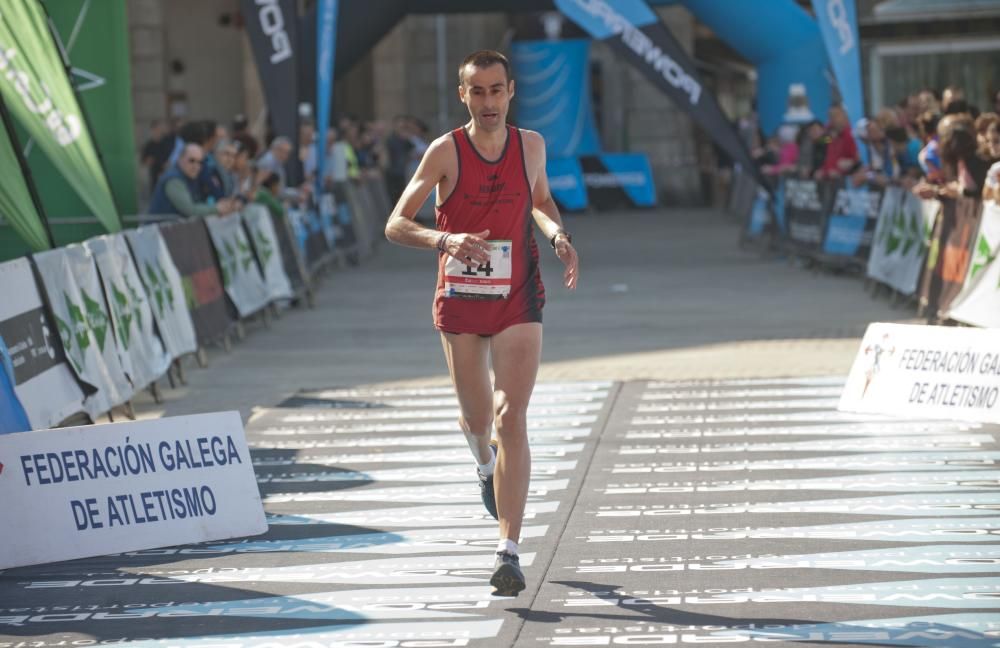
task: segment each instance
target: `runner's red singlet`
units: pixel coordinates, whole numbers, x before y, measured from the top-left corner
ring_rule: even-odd
[[[519,129],[507,125],[507,142],[498,160],[487,161],[474,147],[464,127],[451,132],[458,158],[458,178],[452,193],[435,210],[438,231],[453,233],[477,233],[488,229],[492,249],[490,264],[465,266],[446,254],[439,254],[437,287],[433,306],[434,324],[439,330],[450,333],[496,334],[515,324],[541,321],[545,295],[538,265],[538,250],[534,240],[531,191],[526,169],[522,138]]]

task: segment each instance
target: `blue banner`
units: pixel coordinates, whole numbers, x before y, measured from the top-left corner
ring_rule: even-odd
[[[576,39],[557,41],[526,41],[514,43],[510,49],[517,94],[517,120],[520,127],[537,131],[544,137],[549,157],[558,158],[599,153],[600,145],[591,108],[589,57],[590,41]]]
[[[656,196],[649,159],[643,154],[617,153],[606,153],[598,156],[599,161],[607,173],[595,173],[589,168],[583,178],[593,199],[595,191],[609,191],[618,190],[624,194],[633,207],[653,207],[656,203]]]
[[[561,209],[572,211],[585,209],[588,205],[587,193],[580,164],[578,158],[547,158],[546,169],[551,193]]]
[[[842,96],[843,103],[852,124],[856,124],[865,114],[864,108],[856,5],[855,0],[812,0],[813,6],[829,59]]]
[[[832,255],[867,259],[869,252],[881,194],[866,188],[843,188],[837,192],[833,208],[828,220],[822,248],[823,252]]]
[[[315,195],[321,211],[324,203],[320,198],[323,192],[323,179],[325,171],[326,153],[326,141],[331,109],[335,60],[337,26],[338,0],[318,0],[317,9],[317,56],[316,79],[317,87],[316,126],[316,176]]]
[[[14,390],[14,378],[12,362],[7,348],[1,336],[0,339],[0,434],[16,432],[31,431],[31,426],[26,414]]]

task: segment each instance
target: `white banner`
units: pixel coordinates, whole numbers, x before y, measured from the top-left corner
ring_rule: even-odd
[[[268,294],[270,300],[281,299],[292,299],[294,295],[290,281],[284,270],[284,262],[279,244],[269,212],[265,206],[258,204],[249,204],[243,209],[242,216],[249,232],[259,261],[263,270],[263,275]]]
[[[1000,328],[1000,262],[996,259],[1000,251],[1000,205],[994,201],[986,201],[983,205],[982,219],[964,287],[959,296],[955,298],[948,317],[957,321],[976,326],[991,328]]]
[[[205,221],[211,239],[219,259],[225,291],[236,307],[241,318],[249,316],[260,310],[269,303],[268,289],[263,280],[248,239],[242,225],[242,219],[238,213],[227,216],[206,216]]]
[[[133,422],[49,430],[0,437],[0,455],[6,465],[0,476],[0,516],[9,532],[4,534],[0,569],[100,555],[258,534],[268,530],[240,418],[236,411]]]
[[[924,263],[926,248],[925,243],[930,231],[927,222],[927,216],[933,217],[933,211],[925,210],[923,202],[911,193],[898,187],[889,187],[884,193],[867,270],[868,276],[887,285],[905,295],[915,294]],[[935,201],[931,207],[939,206]]]
[[[92,238],[85,243],[95,260],[112,315],[121,364],[132,384],[141,387],[148,385],[166,373],[171,360],[165,351],[161,340],[155,331],[150,305],[127,244],[123,235],[117,234]]]
[[[118,351],[97,270],[90,252],[83,245],[75,244],[67,247],[35,254],[34,259],[39,270],[64,348],[72,366],[80,379],[96,388],[97,392],[87,396],[84,402],[84,410],[93,418],[128,400],[135,393],[124,372],[118,356]]]
[[[187,305],[181,277],[156,226],[145,226],[125,233],[134,256],[138,270],[151,304],[151,309],[166,350],[172,360],[197,351],[197,342],[193,323]]]
[[[72,414],[82,411],[84,395],[73,374],[58,338],[59,334],[50,324],[29,261],[24,258],[0,264],[0,335],[7,346],[14,372],[15,391],[28,416],[32,429],[54,427]]]
[[[869,326],[851,370],[839,404],[840,411],[990,422],[1000,422],[1000,331],[964,328],[874,323]]]

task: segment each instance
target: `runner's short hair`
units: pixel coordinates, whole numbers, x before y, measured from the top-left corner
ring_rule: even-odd
[[[511,80],[510,64],[506,56],[499,52],[494,50],[479,50],[467,56],[461,64],[458,70],[459,83],[461,85],[465,83],[465,70],[467,66],[471,66],[479,68],[486,68],[498,64],[502,65],[505,71],[505,75],[508,82]]]

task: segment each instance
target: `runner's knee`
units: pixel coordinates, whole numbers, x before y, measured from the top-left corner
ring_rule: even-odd
[[[462,415],[459,419],[459,425],[464,432],[477,436],[489,435],[491,431],[493,422],[492,418],[488,415],[482,416],[468,416]]]
[[[502,390],[497,390],[494,394],[494,414],[498,435],[502,435],[504,431],[517,430],[524,430],[526,425],[526,407],[520,407],[510,401],[506,393]]]

